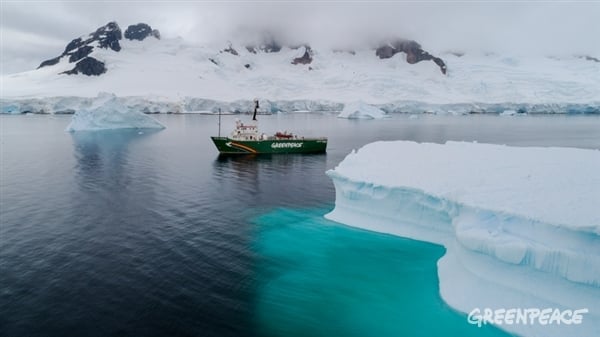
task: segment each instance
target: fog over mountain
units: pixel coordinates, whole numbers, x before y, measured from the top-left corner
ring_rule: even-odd
[[[418,41],[427,50],[433,53],[448,51],[490,51],[515,55],[589,55],[600,58],[600,45],[596,42],[600,33],[600,2],[563,2],[559,3],[539,2],[436,2],[414,3],[333,2],[323,3],[299,2],[259,2],[243,1],[232,3],[177,2],[173,3],[133,2],[122,3],[80,2],[22,2],[3,2],[1,10],[1,73],[6,74],[35,69],[40,61],[62,52],[66,41],[111,21],[131,23],[148,22],[159,28],[162,36],[168,38],[180,36],[188,42],[208,46],[223,47],[223,41],[248,40],[264,31],[276,32],[289,43],[303,43],[309,41],[313,47],[350,48],[355,44],[368,42],[376,44],[378,39],[401,37]]]

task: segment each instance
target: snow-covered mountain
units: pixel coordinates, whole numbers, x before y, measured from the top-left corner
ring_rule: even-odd
[[[146,112],[183,112],[199,110],[245,110],[256,96],[263,102],[261,106],[272,111],[317,110],[341,110],[344,103],[360,100],[376,105],[387,112],[421,112],[452,113],[516,111],[538,113],[600,112],[600,62],[592,56],[563,58],[511,56],[504,55],[444,52],[430,54],[415,41],[398,39],[388,40],[368,46],[342,49],[306,44],[286,44],[269,36],[251,44],[240,41],[224,42],[220,48],[190,44],[180,38],[170,39],[161,38],[159,32],[146,24],[130,25],[123,34],[118,24],[113,21],[90,34],[71,41],[60,56],[44,61],[36,70],[2,76],[2,113],[41,112],[71,112],[86,104],[101,91],[114,93],[127,104]]]
[[[106,25],[99,28],[94,32],[88,35],[77,38],[71,41],[65,48],[64,52],[60,55],[56,57],[42,62],[38,68],[52,66],[58,63],[63,59],[68,59],[68,63],[74,63],[73,69],[62,72],[59,74],[77,75],[75,74],[94,75],[100,75],[106,72],[105,63],[89,55],[99,48],[110,49],[118,53],[121,50],[120,41],[123,35],[119,26],[116,22],[111,22]],[[129,26],[125,32],[125,38],[131,40],[137,40],[141,41],[150,36],[160,39],[160,34],[158,30],[154,30],[148,25],[143,22],[138,24]]]

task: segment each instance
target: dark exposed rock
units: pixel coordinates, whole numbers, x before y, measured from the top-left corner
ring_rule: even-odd
[[[305,49],[305,53],[300,57],[294,58],[292,62],[291,63],[295,65],[300,64],[310,64],[312,61],[312,51],[310,47],[306,45]]]
[[[78,38],[73,40],[66,46],[66,47],[63,53],[60,55],[54,58],[44,61],[39,65],[37,69],[47,66],[49,66],[57,64],[60,60],[60,58],[68,54],[68,52],[72,51],[77,49],[86,43],[81,39],[83,38]]]
[[[82,38],[77,38],[73,40],[66,46],[65,50],[62,55],[64,55],[68,53],[70,51],[78,48],[85,44],[86,42],[83,41]]]
[[[92,41],[94,40],[98,41],[99,47],[102,48],[109,48],[115,51],[120,51],[121,47],[118,41],[122,39],[122,33],[119,26],[116,22],[110,22],[104,26],[97,29],[92,35]],[[86,44],[88,43],[86,40]]]
[[[333,52],[336,53],[348,53],[352,55],[354,55],[357,53],[353,50],[349,49],[348,50],[342,49],[333,49]]]
[[[441,58],[435,57],[432,56],[432,59],[436,65],[438,65],[442,73],[445,74],[447,73],[447,67],[444,62]]]
[[[582,57],[589,61],[598,62],[600,62],[600,59],[587,55],[586,55]]]
[[[256,47],[251,45],[249,45],[244,48],[246,48],[248,52],[255,54],[257,53]]]
[[[218,66],[219,65],[215,59],[211,58],[208,59],[213,63]]]
[[[156,38],[160,40],[161,36],[159,30],[155,29],[153,30],[152,31],[152,35]]]
[[[237,56],[239,55],[237,51],[233,48],[231,44],[227,47],[229,48],[227,48],[222,51],[230,53]]]
[[[398,51],[392,47],[388,45],[386,45],[380,47],[376,49],[376,56],[377,56],[381,59],[385,59],[393,57]]]
[[[126,30],[124,34],[124,37],[130,40],[137,40],[141,41],[152,34],[153,32],[152,28],[148,25],[144,23],[139,23],[135,25],[130,25]]]
[[[75,74],[82,74],[90,76],[95,75],[100,75],[106,72],[105,63],[98,60],[92,57],[85,57],[77,63],[73,69],[66,71],[60,74],[66,74],[70,75]]]
[[[53,58],[42,62],[38,67],[37,69],[47,66],[49,66],[57,64],[60,60],[61,56],[60,56]]]
[[[385,59],[393,57],[396,53],[403,52],[407,53],[407,62],[412,64],[417,62],[417,55],[420,51],[422,52],[421,46],[417,42],[410,40],[403,40],[399,39],[384,45],[376,49],[376,55],[381,59]]]
[[[70,54],[69,61],[71,63],[75,62],[87,56],[93,51],[93,47],[91,46],[84,46],[79,48],[74,52]]]
[[[250,69],[251,65],[250,67],[250,64],[245,64],[244,67],[248,69]]]
[[[431,60],[438,65],[442,73],[446,75],[447,69],[445,64],[442,59],[434,56],[423,50],[419,44],[416,41],[399,39],[379,47],[376,50],[376,55],[381,59],[385,59],[393,57],[396,53],[403,52],[406,54],[406,61],[410,64],[414,64],[426,60]]]
[[[417,42],[412,40],[407,40],[399,39],[394,41],[393,41],[391,45],[396,49],[400,51],[402,51],[408,54],[416,54],[422,51],[421,46]]]

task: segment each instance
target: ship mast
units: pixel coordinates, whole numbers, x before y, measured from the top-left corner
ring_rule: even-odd
[[[259,107],[259,103],[258,99],[255,99],[254,101],[255,105],[254,109],[253,120],[256,121],[257,119],[256,120],[257,111]]]
[[[219,108],[218,111],[218,117],[219,115],[218,122],[218,137],[221,137],[221,108]]]

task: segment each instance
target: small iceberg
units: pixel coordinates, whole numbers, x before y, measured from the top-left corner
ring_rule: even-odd
[[[66,131],[72,132],[77,131],[92,131],[118,129],[162,129],[166,127],[153,118],[137,110],[133,110],[118,100],[116,95],[109,93],[100,93],[92,102],[90,106],[80,109],[73,115],[71,123],[67,126]]]
[[[505,110],[501,113],[498,115],[503,116],[527,116],[527,113],[520,110],[518,111],[512,110],[508,109],[510,110]]]
[[[337,118],[358,119],[380,119],[390,117],[384,111],[374,106],[365,103],[361,101],[345,104],[344,108]]]
[[[517,114],[517,111],[513,110],[504,110],[501,114],[500,112],[500,116],[513,116]]]

